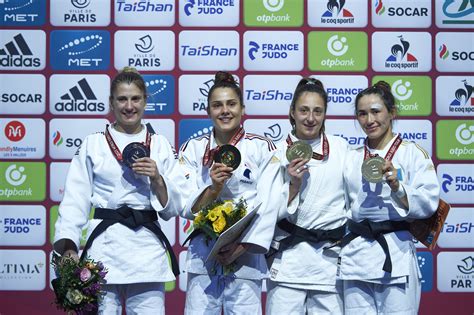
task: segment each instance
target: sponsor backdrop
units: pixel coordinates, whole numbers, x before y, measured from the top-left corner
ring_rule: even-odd
[[[327,131],[345,138],[352,145],[362,144],[364,137],[353,118],[355,95],[369,84],[381,79],[389,82],[397,99],[399,115],[395,128],[405,140],[415,141],[430,153],[436,165],[442,189],[441,196],[454,206],[443,228],[437,249],[430,251],[420,245],[418,255],[423,284],[420,314],[472,314],[474,310],[474,120],[474,9],[472,1],[462,0],[330,0],[0,0],[0,217],[0,314],[56,314],[50,280],[55,277],[50,268],[51,243],[58,206],[63,196],[65,178],[71,158],[87,134],[103,130],[110,117],[108,103],[110,80],[124,66],[134,66],[144,75],[149,93],[145,116],[158,133],[163,134],[177,147],[187,139],[211,131],[211,123],[205,112],[207,95],[216,70],[232,71],[243,87],[246,114],[244,127],[279,142],[290,129],[287,114],[295,85],[302,76],[312,76],[323,80],[329,96]],[[179,217],[164,223],[164,229],[173,245],[182,269],[187,249],[180,245],[192,229],[192,223]],[[182,314],[186,287],[186,274],[183,270],[176,282],[167,283],[167,314]]]

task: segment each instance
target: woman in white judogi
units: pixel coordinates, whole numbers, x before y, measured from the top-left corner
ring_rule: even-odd
[[[343,138],[324,134],[325,115],[327,108],[327,95],[321,82],[311,78],[304,78],[297,84],[290,110],[290,121],[294,130],[278,146],[279,157],[285,169],[285,184],[290,193],[286,218],[279,221],[270,251],[267,255],[270,271],[266,308],[267,314],[342,314],[342,284],[336,280],[336,267],[339,247],[325,248],[344,236],[346,216],[343,186],[343,171],[347,149],[347,143]],[[286,150],[299,140],[311,145],[313,153],[309,160],[300,158],[289,161],[285,155]],[[286,215],[282,213],[279,219]]]
[[[173,270],[169,266],[165,244],[167,240],[156,235],[160,233],[158,216],[165,220],[177,215],[183,206],[180,188],[186,189],[187,183],[179,166],[176,153],[164,136],[149,133],[141,121],[146,103],[146,87],[142,77],[133,69],[126,68],[112,80],[110,99],[110,107],[116,119],[115,123],[107,127],[105,131],[87,136],[71,162],[66,181],[64,197],[59,207],[59,216],[55,226],[54,249],[64,255],[69,255],[76,259],[80,244],[81,230],[88,225],[88,238],[102,221],[104,215],[115,220],[120,211],[127,219],[127,223],[118,223],[108,226],[100,225],[106,229],[95,237],[86,254],[96,261],[101,261],[108,270],[105,288],[106,294],[99,308],[99,314],[120,314],[124,303],[128,314],[164,314],[164,282],[174,280],[177,269]],[[150,149],[150,156],[139,158],[130,166],[126,166],[127,158],[124,147],[133,142],[143,143]],[[95,208],[95,219],[89,220],[91,206]]]
[[[350,152],[344,175],[350,206],[351,214],[348,226],[351,233],[343,239],[338,274],[344,281],[345,314],[417,314],[420,300],[420,277],[413,237],[407,230],[410,221],[431,216],[437,208],[439,197],[439,185],[433,164],[428,154],[415,143],[402,141],[399,135],[392,133],[392,123],[396,113],[395,101],[388,84],[381,81],[361,92],[356,98],[356,118],[367,136],[365,145]],[[383,177],[380,182],[370,182],[362,176],[361,169],[363,162],[376,155],[384,158],[382,169]],[[380,230],[382,236],[372,236],[364,233],[370,223],[372,230]],[[369,171],[369,178],[375,174]]]
[[[208,94],[208,113],[213,122],[213,131],[206,135],[190,140],[182,145],[180,152],[180,162],[193,188],[182,215],[192,220],[204,206],[216,199],[238,201],[241,197],[246,201],[249,209],[261,204],[254,220],[243,233],[238,243],[229,246],[217,256],[217,265],[215,259],[205,262],[214,242],[207,243],[203,235],[199,235],[191,239],[187,253],[186,270],[188,275],[185,310],[185,314],[229,314],[261,314],[261,291],[262,279],[266,277],[267,270],[263,254],[267,251],[271,241],[278,211],[280,190],[272,194],[280,186],[279,161],[274,155],[275,147],[271,141],[258,135],[246,133],[241,126],[241,119],[244,113],[241,90],[230,73],[218,72],[215,77],[215,81]],[[241,163],[235,170],[221,163],[213,162],[212,155],[216,147],[230,143],[239,149],[242,158]],[[222,267],[234,263],[233,271],[226,273]]]

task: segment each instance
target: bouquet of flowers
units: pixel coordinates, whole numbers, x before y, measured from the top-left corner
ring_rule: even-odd
[[[103,297],[102,285],[106,283],[105,277],[107,272],[102,263],[89,259],[77,261],[69,257],[63,257],[53,252],[52,262],[57,278],[51,281],[56,296],[55,301],[57,307],[69,313],[84,314],[91,312],[96,311],[99,303]]]
[[[246,215],[247,211],[247,206],[245,201],[242,197],[236,204],[231,200],[225,200],[223,201],[218,199],[211,203],[200,211],[194,220],[193,227],[200,230],[205,234],[207,241],[216,239],[225,231]]]

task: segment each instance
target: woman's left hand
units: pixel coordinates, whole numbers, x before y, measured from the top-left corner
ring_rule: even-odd
[[[156,162],[152,159],[148,157],[144,157],[142,158],[136,159],[135,161],[132,165],[132,169],[136,174],[141,175],[148,176],[152,182],[160,178],[160,174],[157,167]]]
[[[229,265],[232,263],[239,257],[246,252],[248,248],[248,244],[243,244],[231,243],[221,248],[221,249],[217,255],[216,259],[220,264],[224,266]]]
[[[393,165],[391,161],[387,160],[385,160],[385,164],[382,168],[383,176],[393,192],[397,192],[400,186],[398,178],[397,170]]]

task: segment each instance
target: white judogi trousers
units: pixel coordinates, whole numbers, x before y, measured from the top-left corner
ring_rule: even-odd
[[[104,285],[104,289],[106,294],[99,306],[99,315],[122,315],[122,305],[125,304],[126,314],[129,315],[165,315],[164,292],[164,283],[154,283],[119,284]]]
[[[211,276],[207,274],[198,274],[188,273],[186,301],[184,315],[221,315],[223,310],[224,315],[238,314],[239,315],[262,315],[261,297],[262,281],[230,277],[221,275]]]

